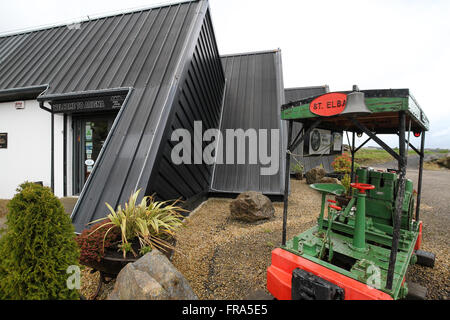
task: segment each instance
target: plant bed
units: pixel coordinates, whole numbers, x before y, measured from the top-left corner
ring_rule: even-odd
[[[298,163],[293,166],[294,177],[298,180],[303,180],[304,172],[304,166],[300,163]]]
[[[173,254],[175,243],[174,232],[182,226],[182,216],[180,212],[184,210],[173,203],[154,201],[152,197],[145,197],[137,204],[139,191],[130,197],[123,209],[120,205],[115,211],[108,203],[107,206],[111,213],[105,218],[94,221],[94,225],[76,238],[81,251],[80,263],[111,277],[115,277],[127,263],[136,261],[146,253],[154,249],[161,250],[170,261]]]
[[[80,263],[95,270],[104,273],[105,276],[113,277],[117,276],[121,269],[128,263],[136,261],[143,256],[142,254],[134,255],[130,252],[127,252],[125,258],[118,247],[105,248],[104,255],[99,261],[84,261]],[[176,242],[175,239],[166,240],[172,247],[160,251],[171,261],[174,251]],[[132,247],[135,252],[139,252],[140,246],[138,241],[134,241],[132,244]]]
[[[82,264],[102,273],[110,277],[116,277],[120,271],[124,266],[130,262],[134,262],[141,257],[140,256],[136,257],[129,257],[123,258],[122,254],[116,255],[116,251],[105,250],[105,256],[99,261],[84,262]]]

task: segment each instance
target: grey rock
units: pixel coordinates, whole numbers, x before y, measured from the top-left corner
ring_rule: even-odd
[[[180,300],[194,300],[198,299],[187,281],[184,277],[172,264],[163,253],[155,249],[135,262],[133,264],[136,269],[149,275],[157,281],[168,293],[169,299]]]
[[[146,273],[136,269],[132,263],[129,263],[121,270],[118,276],[113,290],[108,297],[108,300],[165,300],[169,299],[169,295],[164,289],[156,280]]]
[[[230,210],[232,218],[243,221],[248,222],[254,222],[274,217],[274,213],[275,211],[272,203],[269,198],[265,196],[261,193],[253,191],[249,191],[241,194],[235,199],[230,203]]]
[[[319,167],[317,167],[308,171],[305,176],[306,176],[306,180],[307,184],[310,184],[319,183],[321,179],[325,176],[326,172],[323,168]]]
[[[196,300],[198,299],[187,281],[183,276],[172,264],[165,255],[155,249],[142,257],[135,262],[127,264],[120,272],[116,280],[114,289],[108,297],[108,300]]]

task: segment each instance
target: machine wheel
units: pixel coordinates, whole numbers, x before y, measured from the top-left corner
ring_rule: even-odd
[[[427,292],[427,288],[420,285],[416,283],[408,282],[408,293],[406,297],[406,300],[425,300],[426,298]]]
[[[417,259],[417,264],[428,267],[433,268],[435,263],[435,254],[433,254],[433,253],[421,250],[416,250],[415,255],[416,253]]]

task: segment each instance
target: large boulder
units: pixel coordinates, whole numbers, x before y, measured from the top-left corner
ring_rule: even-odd
[[[120,272],[116,280],[115,286],[108,298],[110,300],[196,300],[198,299],[187,281],[183,276],[172,264],[165,255],[154,249],[135,262],[127,264]]]
[[[108,296],[108,300],[166,300],[170,298],[166,290],[153,278],[148,274],[135,268],[133,263],[129,263],[121,270],[116,280],[114,288],[110,295]]]
[[[310,184],[319,183],[321,179],[325,176],[326,172],[323,167],[317,167],[308,171],[305,176],[306,176],[306,180],[307,184]]]
[[[265,196],[261,193],[253,191],[249,191],[241,194],[235,199],[231,202],[230,206],[230,210],[232,218],[243,221],[248,222],[254,222],[274,217],[274,208],[269,198]]]

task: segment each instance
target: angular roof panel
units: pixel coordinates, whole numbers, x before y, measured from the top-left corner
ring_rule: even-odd
[[[115,15],[82,22],[77,25],[65,25],[0,37],[0,90],[49,84],[46,95],[81,92],[122,87],[130,87],[141,88],[159,83],[165,73],[169,75],[178,61],[171,61],[166,57],[175,57],[183,49],[182,45],[174,45],[183,42],[189,32],[193,19],[200,9],[200,1],[190,1]]]
[[[239,193],[250,190],[257,191],[270,195],[282,195],[284,191],[284,182],[285,150],[283,133],[285,129],[280,116],[280,107],[284,101],[283,81],[282,77],[281,54],[279,50],[272,51],[223,56],[222,61],[226,78],[226,89],[220,129],[223,135],[224,147],[227,142],[225,134],[226,129],[257,129],[279,129],[280,136],[279,151],[279,169],[276,175],[265,176],[260,174],[260,169],[267,166],[260,163],[258,158],[258,164],[249,164],[247,153],[246,158],[246,164],[215,164],[211,191],[219,193]],[[226,159],[226,150],[223,155],[224,163]],[[246,148],[248,153],[248,141]]]

